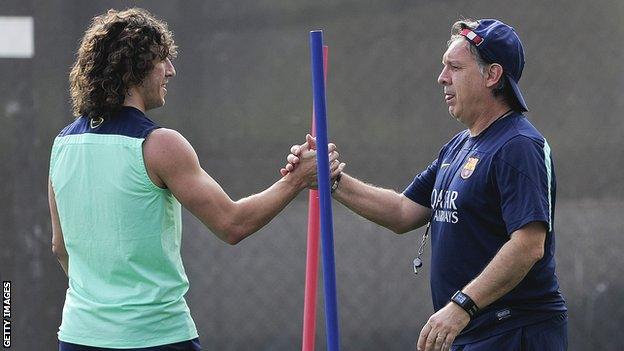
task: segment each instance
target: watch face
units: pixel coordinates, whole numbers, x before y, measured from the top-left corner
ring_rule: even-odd
[[[466,300],[466,296],[462,294],[457,294],[455,298],[457,302],[460,302],[458,303],[463,304]]]

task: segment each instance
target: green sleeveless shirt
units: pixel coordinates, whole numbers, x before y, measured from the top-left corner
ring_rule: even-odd
[[[147,174],[142,151],[142,143],[156,125],[140,111],[134,108],[124,107],[119,115],[98,125],[90,125],[88,118],[81,117],[64,129],[55,140],[51,154],[50,177],[55,196],[66,249],[69,257],[69,285],[58,335],[59,340],[82,345],[112,348],[139,348],[179,342],[196,338],[198,334],[184,298],[189,286],[180,255],[181,235],[181,206],[168,189],[162,189],[153,184]]]

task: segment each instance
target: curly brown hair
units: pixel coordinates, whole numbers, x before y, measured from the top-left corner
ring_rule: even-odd
[[[125,95],[130,87],[140,85],[154,66],[156,59],[162,60],[177,57],[177,47],[174,42],[172,33],[165,22],[157,19],[145,9],[131,8],[123,11],[111,10],[104,14],[94,17],[81,42],[77,54],[77,58],[69,75],[71,97],[74,116],[111,118],[119,111],[124,101]]]

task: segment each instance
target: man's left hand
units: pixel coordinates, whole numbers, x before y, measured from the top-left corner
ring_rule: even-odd
[[[453,302],[449,302],[446,306],[431,316],[422,329],[417,344],[418,351],[434,351],[449,350],[456,336],[468,325],[470,318],[467,312]]]

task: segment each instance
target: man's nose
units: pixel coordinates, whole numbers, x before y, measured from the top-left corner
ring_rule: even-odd
[[[444,67],[441,72],[437,80],[438,83],[444,86],[450,85],[451,83],[450,77],[449,76],[447,67]]]
[[[176,75],[176,71],[174,66],[170,60],[168,58],[167,60],[167,66],[166,75],[169,77],[173,77]]]

